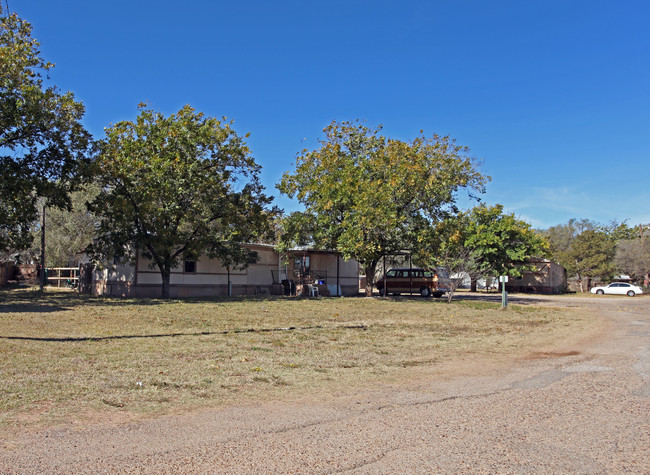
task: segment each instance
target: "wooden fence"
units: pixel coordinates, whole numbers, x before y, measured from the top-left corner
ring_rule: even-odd
[[[79,268],[63,267],[56,267],[52,268],[46,268],[46,277],[47,285],[55,286],[58,288],[62,287],[71,288],[77,288],[79,281]]]

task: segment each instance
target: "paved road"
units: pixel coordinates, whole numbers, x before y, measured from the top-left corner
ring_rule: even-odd
[[[97,427],[82,431],[54,430],[32,436],[29,444],[0,452],[0,473],[101,473],[398,473],[650,473],[650,297],[586,299],[560,297],[550,302],[596,309],[612,323],[607,337],[545,358],[519,362],[508,367],[483,371],[479,366],[468,376],[429,379],[403,387],[388,386],[318,402],[249,405],[114,427]],[[545,303],[547,298],[516,297],[521,303]]]

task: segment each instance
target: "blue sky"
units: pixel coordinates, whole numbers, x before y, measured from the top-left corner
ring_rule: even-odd
[[[484,162],[480,169],[492,177],[483,201],[500,204],[534,226],[544,228],[578,217],[605,223],[615,219],[633,224],[650,222],[650,1],[407,1],[194,1],[180,2],[139,0],[102,2],[70,0],[1,1],[32,24],[44,58],[57,64],[50,76],[61,89],[73,91],[86,107],[85,125],[99,139],[108,123],[135,119],[137,103],[143,102],[168,115],[187,103],[208,115],[233,119],[238,133],[250,132],[249,147],[263,168],[262,177],[269,193],[278,196],[274,187],[283,172],[292,169],[300,147],[315,147],[324,127],[333,120],[365,119],[370,126],[384,124],[384,135],[409,141],[421,131],[450,135]],[[297,203],[279,196],[276,203],[288,211],[299,208]]]

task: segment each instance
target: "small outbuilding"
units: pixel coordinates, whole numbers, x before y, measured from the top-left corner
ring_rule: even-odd
[[[567,291],[567,280],[566,271],[564,267],[547,259],[535,258],[530,258],[529,263],[535,269],[525,273],[519,278],[510,277],[505,289],[509,292],[537,293],[544,294],[559,294]]]

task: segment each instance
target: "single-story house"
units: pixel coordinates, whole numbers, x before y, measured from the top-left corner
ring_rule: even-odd
[[[257,253],[258,260],[249,264],[245,269],[225,268],[219,260],[202,256],[196,260],[187,260],[171,272],[170,298],[225,296],[230,295],[272,295],[317,293],[322,296],[349,296],[358,294],[358,262],[354,260],[344,260],[336,251],[323,251],[308,249],[294,249],[285,254],[278,253],[273,245],[259,244],[245,244],[247,248]],[[137,252],[135,265],[117,265],[95,270],[90,275],[89,292],[95,295],[137,297],[160,297],[162,280],[158,267],[151,267],[151,261]]]
[[[547,259],[536,258],[532,258],[528,261],[535,269],[525,273],[520,277],[510,277],[506,285],[506,291],[511,292],[519,292],[549,294],[559,294],[567,291],[567,280],[566,271],[564,267]]]

